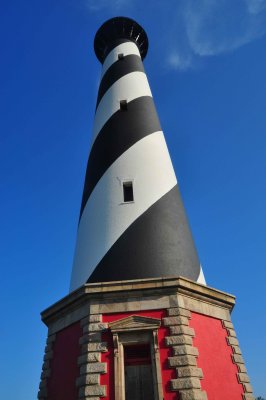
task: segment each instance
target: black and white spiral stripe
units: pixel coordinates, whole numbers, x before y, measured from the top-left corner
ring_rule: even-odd
[[[205,283],[180,196],[174,171],[160,125],[143,65],[137,45],[130,41],[125,41],[110,51],[105,60],[98,95],[93,132],[93,141],[88,162],[81,208],[70,290],[74,290],[86,282],[97,282],[176,275],[187,277],[201,283]],[[125,181],[133,181],[134,202],[124,203],[122,186]],[[120,100],[127,100],[127,111],[120,111]],[[117,59],[122,52],[123,58]]]

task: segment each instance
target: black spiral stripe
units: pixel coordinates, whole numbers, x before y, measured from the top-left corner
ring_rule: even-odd
[[[154,132],[161,130],[160,123],[155,108],[154,103],[152,98],[147,96],[138,98],[128,103],[128,108],[127,112],[117,111],[107,122],[103,127],[94,142],[90,154],[88,162],[81,207],[80,216],[81,216],[85,206],[94,188],[99,180],[114,161],[124,153],[127,149],[146,136]]]

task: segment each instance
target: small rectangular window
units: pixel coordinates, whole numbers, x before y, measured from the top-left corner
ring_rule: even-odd
[[[123,60],[124,58],[124,54],[123,53],[119,53],[118,56],[118,60]]]
[[[133,190],[133,182],[131,181],[126,181],[128,182],[123,182],[123,192],[124,202],[130,202],[134,201]]]
[[[122,111],[126,111],[127,109],[127,100],[121,100],[120,103],[120,110]]]

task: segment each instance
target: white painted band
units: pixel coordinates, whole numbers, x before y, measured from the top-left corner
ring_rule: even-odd
[[[136,143],[120,156],[105,173],[94,189],[83,211],[79,226],[76,245],[72,274],[70,291],[73,291],[85,283],[102,258],[128,227],[150,207],[174,187],[177,183],[163,133],[159,131],[147,136]],[[134,202],[128,203],[123,203],[122,180],[133,180]]]
[[[93,131],[93,142],[100,131],[109,118],[116,112],[120,109],[120,100],[126,100],[129,102],[139,97],[144,96],[148,96],[152,97],[148,81],[145,73],[141,72],[133,72],[124,76],[115,82],[108,90],[104,95],[99,104],[95,115]]]
[[[136,44],[132,42],[126,42],[119,45],[112,50],[107,56],[103,64],[102,71],[102,77],[110,66],[115,62],[118,60],[118,54],[122,54],[125,56],[129,55],[134,54],[140,57],[140,53],[138,48]]]

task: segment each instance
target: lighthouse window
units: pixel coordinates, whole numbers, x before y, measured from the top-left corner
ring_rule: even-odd
[[[126,111],[127,109],[127,100],[121,100],[120,103],[120,110],[122,111]]]
[[[123,192],[124,202],[130,202],[134,201],[133,190],[133,182],[131,181],[125,181],[127,182],[123,182]]]
[[[118,60],[123,60],[124,58],[124,54],[123,53],[119,53],[118,56]]]

